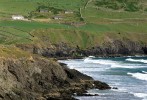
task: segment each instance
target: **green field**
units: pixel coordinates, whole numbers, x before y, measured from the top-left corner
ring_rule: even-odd
[[[147,31],[146,29],[147,23],[135,23],[137,24],[129,23],[120,23],[102,24],[96,24],[90,23],[83,26],[78,27],[74,27],[69,25],[59,24],[42,23],[36,22],[32,22],[14,21],[1,21],[0,24],[2,25],[0,28],[0,35],[1,41],[0,41],[2,44],[6,44],[31,43],[33,39],[32,35],[38,37],[38,34],[40,34],[40,36],[43,36],[41,35],[49,32],[47,31],[53,31],[49,34],[46,34],[46,37],[50,37],[51,38],[51,42],[60,42],[62,39],[64,43],[65,42],[69,42],[74,44],[75,43],[74,41],[78,42],[75,44],[80,44],[80,42],[82,43],[82,47],[86,47],[87,45],[85,44],[87,44],[91,45],[86,41],[88,41],[92,43],[92,40],[95,41],[98,39],[98,43],[102,35],[108,33],[112,35],[116,33],[122,33],[122,34],[126,33],[130,33],[135,36],[137,34],[147,35]],[[87,34],[91,37],[95,37],[95,39],[91,38],[86,38]],[[38,33],[38,30],[43,30],[40,32]],[[74,31],[78,31],[76,33],[76,35]],[[76,41],[75,38],[78,40],[80,41]],[[58,31],[61,30],[63,31]],[[84,35],[85,32],[85,37]],[[79,36],[81,37],[78,37]]]
[[[83,0],[61,0],[63,1],[55,0],[2,0],[0,2],[0,44],[12,44],[29,43],[33,43],[37,41],[47,42],[57,43],[61,41],[64,42],[68,43],[72,45],[81,45],[83,48],[98,44],[100,44],[108,37],[114,38],[116,39],[129,38],[133,40],[134,41],[140,41],[145,43],[147,38],[147,12],[143,10],[135,11],[131,12],[129,11],[119,10],[115,10],[101,6],[99,6],[95,5],[95,1]],[[68,10],[79,11],[79,8],[81,8],[81,16],[83,17],[84,21],[87,24],[76,27],[69,24],[65,24],[63,20],[59,20],[48,22],[26,21],[13,21],[10,19],[12,14],[19,14],[24,16],[28,16],[30,12],[31,12],[37,9],[38,5],[45,5],[59,9]],[[144,8],[146,8],[147,1],[143,0],[140,2],[142,3]],[[70,16],[67,21],[70,20]],[[45,38],[46,41],[44,41],[44,36]],[[79,22],[79,20],[76,21]]]
[[[27,16],[30,12],[36,10],[38,6],[38,5],[42,4],[51,6],[52,7],[57,7],[55,8],[70,10],[70,9],[73,10],[77,10],[86,3],[87,0],[0,0],[0,17],[2,17],[7,16],[5,17],[10,17],[10,15],[14,14],[18,14],[25,15]]]

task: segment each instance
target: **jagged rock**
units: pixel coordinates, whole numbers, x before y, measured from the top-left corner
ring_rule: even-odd
[[[94,84],[95,88],[101,89],[99,90],[111,89],[111,87],[110,86],[103,82],[98,81],[94,81]]]
[[[116,87],[112,87],[112,89],[119,89]]]
[[[147,47],[142,47],[142,51],[143,50],[146,55],[147,53]]]
[[[85,94],[76,94],[76,96],[100,96],[97,94],[89,94],[83,93]]]
[[[5,100],[34,100],[38,99],[39,100],[48,100],[52,99],[57,100],[74,100],[74,98],[72,98],[72,94],[75,93],[81,94],[85,93],[87,89],[96,88],[103,89],[107,89],[108,85],[99,81],[95,82],[92,78],[77,71],[72,69],[68,69],[65,64],[60,64],[53,60],[54,59],[49,59],[39,56],[31,56],[31,59],[26,57],[22,58],[10,58],[6,59],[4,58],[0,58],[0,99]]]
[[[96,56],[102,56],[106,57],[111,56],[111,57],[116,56],[121,56],[134,55],[138,54],[142,55],[147,54],[147,46],[141,43],[133,41],[126,39],[122,40],[118,40],[108,41],[105,42],[101,45],[96,45],[92,47],[81,49],[78,45],[77,47],[73,47],[65,43],[53,44],[52,47],[47,45],[45,46],[38,46],[34,44],[30,45],[31,44],[25,45],[19,44],[16,46],[26,51],[28,51],[32,53],[39,54],[46,57],[54,57],[59,59],[68,58],[75,58],[87,56],[91,55]]]

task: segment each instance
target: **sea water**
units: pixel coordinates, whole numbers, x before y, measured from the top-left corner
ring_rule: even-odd
[[[59,62],[65,63],[67,64],[69,68],[78,70],[79,71],[92,77],[93,79],[101,81],[108,83],[111,87],[116,87],[119,89],[104,90],[100,90],[96,89],[88,90],[88,93],[95,94],[99,94],[99,96],[95,96],[91,97],[83,96],[76,97],[77,99],[84,100],[147,100],[147,57],[128,57],[108,58],[100,58],[88,57],[84,59],[64,60],[60,60]]]

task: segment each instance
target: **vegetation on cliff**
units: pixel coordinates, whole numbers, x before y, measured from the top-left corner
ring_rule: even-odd
[[[137,1],[127,0],[98,0],[94,1],[82,0],[76,0],[72,1],[64,0],[60,1],[52,0],[47,1],[41,0],[34,1],[23,0],[17,1],[5,0],[1,0],[0,3],[0,9],[1,7],[0,16],[0,43],[3,44],[13,44],[28,43],[32,43],[33,39],[32,34],[36,37],[40,36],[46,33],[47,37],[53,37],[54,38],[50,38],[51,42],[55,43],[60,40],[67,43],[78,45],[83,48],[86,48],[92,45],[97,45],[98,43],[102,43],[103,40],[104,42],[104,37],[108,37],[115,40],[116,36],[117,33],[122,33],[119,35],[117,35],[118,38],[129,38],[129,39],[135,41],[133,40],[138,41],[138,40],[138,33],[141,38],[139,41],[143,42],[144,43],[146,39],[145,36],[147,32],[146,29],[147,24],[146,22],[146,18],[147,14],[145,10],[130,11],[117,9],[117,10],[110,9],[110,8],[106,6],[116,7],[115,6],[114,4],[119,5],[123,8],[125,8],[124,6],[129,7],[130,3],[131,4],[135,6],[138,5],[142,6],[142,10],[146,8],[146,1],[144,0],[140,1],[136,0]],[[36,9],[40,10],[40,7],[50,7],[47,9],[51,9],[51,12],[58,11],[63,11],[70,10],[78,12],[81,8],[80,12],[85,24],[81,24],[78,19],[76,23],[71,23],[71,21],[67,20],[57,20],[57,21],[52,19],[47,23],[32,21],[10,21],[11,16],[15,14],[19,14],[28,17],[31,12],[36,10]],[[56,31],[53,33],[49,34],[50,31]],[[74,41],[74,37],[77,38],[77,41]],[[129,34],[132,34],[131,38]],[[7,2],[11,2],[12,3],[7,3]],[[72,19],[71,16],[70,19]],[[59,30],[60,28],[61,32]],[[108,34],[109,36],[106,35]]]
[[[96,0],[96,5],[102,7],[108,8],[116,10],[123,10],[132,12],[142,10],[142,5],[140,4],[140,0]]]
[[[147,20],[146,18],[147,14],[146,10],[147,6],[146,5],[147,1],[143,0],[134,0],[136,1],[128,0],[59,0],[0,0],[0,70],[0,98],[5,100],[12,99],[16,100],[21,99],[51,99],[55,98],[61,99],[65,98],[69,99],[74,92],[81,94],[87,89],[92,88],[107,89],[111,89],[107,84],[98,81],[94,82],[91,77],[82,74],[75,70],[71,70],[67,68],[65,64],[59,64],[56,60],[49,57],[59,58],[66,57],[80,57],[92,55],[97,56],[124,55],[147,54],[147,32],[146,28],[147,24]],[[13,20],[11,15],[22,15],[27,20]],[[43,12],[39,11],[41,9],[47,9],[47,12]],[[65,11],[73,11],[71,12],[65,13]]]
[[[141,42],[146,44],[146,32],[147,34],[146,27],[147,26],[146,19],[147,14],[145,10],[134,11],[116,10],[111,9],[107,6],[111,4],[112,8],[114,3],[118,5],[122,5],[122,6],[131,4],[142,5],[143,9],[147,8],[146,7],[146,2],[145,0],[141,1],[135,0],[137,1],[115,0],[112,1],[108,0],[103,0],[105,1],[99,0],[94,1],[78,0],[70,1],[66,0],[58,1],[54,0],[46,1],[40,0],[34,1],[22,0],[18,1],[2,0],[0,2],[1,7],[0,16],[0,43],[3,44],[16,44],[33,43],[35,37],[37,38],[39,36],[48,35],[45,37],[51,37],[50,40],[51,43],[56,43],[60,41],[68,43],[74,45],[79,45],[79,47],[84,48],[84,49],[90,46],[95,46],[95,45],[103,43],[106,37],[111,38],[109,39],[115,40],[115,38],[122,40],[122,38],[126,38],[135,41]],[[45,23],[46,22],[26,21],[10,21],[11,16],[15,14],[20,14],[27,17],[31,12],[37,10],[35,9],[39,9],[40,5],[47,7],[49,6],[53,11],[55,10],[62,9],[63,11],[70,10],[79,12],[80,7],[81,8],[80,13],[85,23],[81,24],[78,19],[76,23],[71,23],[71,21],[67,20],[56,20],[52,19],[49,21]],[[11,2],[12,3],[7,3],[7,2]],[[32,37],[32,33],[33,35],[34,37]],[[73,39],[77,39],[76,41]],[[72,19],[71,16],[70,19]],[[51,34],[49,34],[50,31]],[[41,39],[41,37],[38,38]],[[67,18],[69,17],[68,15]],[[137,37],[139,36],[140,38]]]

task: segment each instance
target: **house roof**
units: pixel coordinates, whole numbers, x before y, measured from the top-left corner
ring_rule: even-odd
[[[48,12],[50,10],[46,9],[39,9],[40,12]]]
[[[74,12],[70,10],[66,10],[65,13],[72,13]]]
[[[68,10],[64,11],[67,12],[72,12],[74,11]]]
[[[23,17],[25,16],[19,15],[12,15],[12,17]]]
[[[64,18],[61,16],[54,16],[54,18]]]

